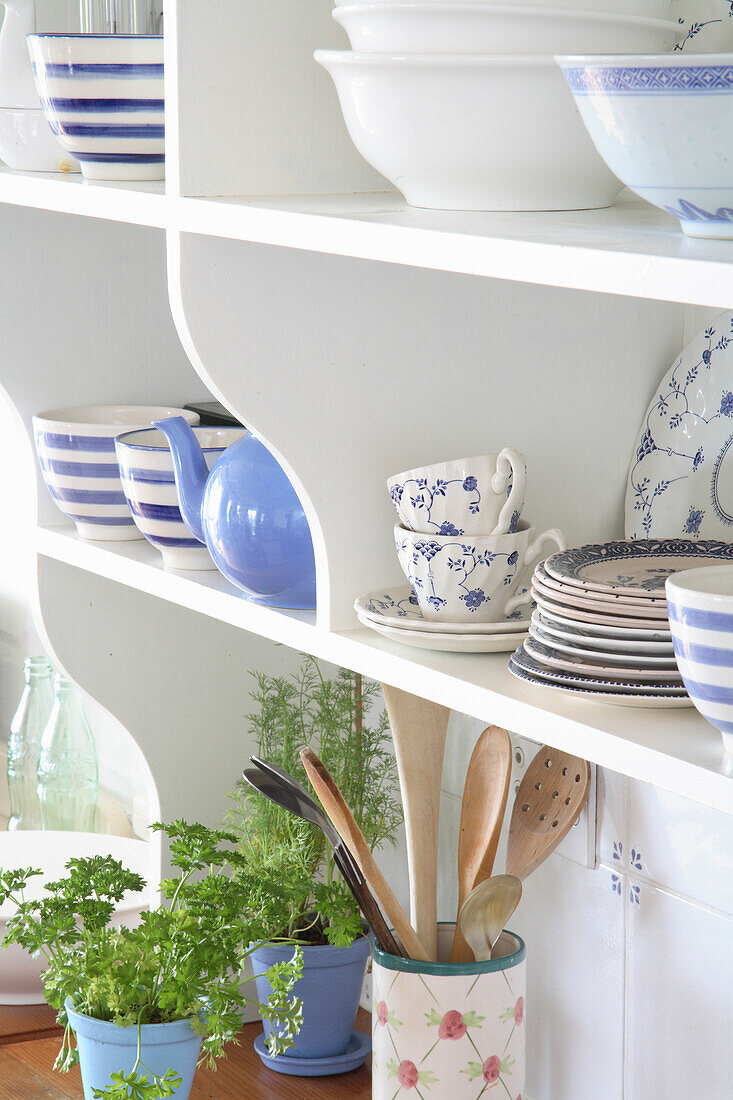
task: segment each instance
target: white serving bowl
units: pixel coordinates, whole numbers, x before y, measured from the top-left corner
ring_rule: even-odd
[[[364,3],[343,5],[333,11],[333,18],[345,28],[353,50],[366,53],[483,54],[490,55],[513,54],[553,54],[557,52],[660,52],[673,49],[679,30],[677,23],[625,15],[502,4],[428,0],[410,0],[403,2],[372,1]]]
[[[411,206],[450,210],[563,210],[610,206],[622,187],[597,154],[552,57],[529,56],[409,55],[381,55],[336,51],[316,51],[315,59],[328,70],[335,83],[349,134],[363,158],[397,187]]]
[[[42,109],[0,108],[0,157],[9,168],[21,171],[56,172],[72,173],[80,171],[79,163],[60,143],[52,131]]]
[[[673,644],[679,670],[688,693],[698,711],[721,732],[725,749],[733,754],[733,566],[721,565],[683,571],[672,575],[666,582],[666,593]]]
[[[85,178],[100,180],[155,180],[164,178],[164,89],[162,36],[71,34],[32,34],[27,38],[40,100],[52,129],[62,143],[80,162]]]
[[[47,411],[33,418],[34,434],[39,461],[45,483],[60,510],[76,524],[79,534],[86,539],[105,541],[136,540],[142,536],[135,524],[124,494],[115,453],[115,437],[128,430],[149,427],[153,420],[182,415],[191,425],[199,423],[199,415],[187,410],[154,406],[81,406]]]
[[[679,218],[684,232],[693,237],[733,239],[733,54],[687,55],[677,54],[652,56],[563,56],[558,59],[586,126],[601,156],[625,184],[644,199]]]
[[[73,832],[35,831],[0,832],[0,867],[7,869],[34,867],[43,870],[43,876],[29,880],[25,895],[27,899],[36,900],[47,896],[42,883],[55,880],[65,875],[65,866],[69,859],[110,854],[127,868],[140,874],[149,886],[143,893],[127,896],[118,904],[113,923],[133,926],[138,922],[140,913],[152,903],[160,870],[155,866],[153,847],[145,841],[114,836]],[[5,949],[0,948],[0,1005],[40,1004],[44,1001],[40,974],[44,964],[43,957],[33,958],[16,944]],[[8,919],[14,915],[15,905],[7,902],[0,907],[0,944],[4,938]]]
[[[167,440],[157,428],[126,433],[117,437],[115,445],[123,489],[136,526],[147,540],[160,551],[167,568],[182,570],[213,570],[217,568],[206,547],[191,535],[180,513],[171,451]],[[226,449],[246,434],[246,428],[224,427],[195,427],[193,431],[203,452],[209,471]]]
[[[562,9],[581,11],[589,11],[638,16],[677,22],[679,15],[680,0],[561,0]],[[533,0],[532,7],[539,9],[552,9],[558,6],[557,0]],[[337,7],[350,5],[354,0],[334,0]],[[465,2],[465,0],[439,0],[457,5]],[[370,0],[375,4],[395,2],[393,0]],[[698,3],[711,3],[715,0],[697,0]],[[427,6],[436,0],[421,0]]]

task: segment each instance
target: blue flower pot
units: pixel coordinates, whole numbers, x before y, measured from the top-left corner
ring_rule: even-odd
[[[346,949],[329,946],[307,946],[303,948],[304,964],[303,973],[292,992],[303,1001],[303,1023],[294,1045],[281,1057],[291,1059],[326,1059],[343,1055],[350,1041],[359,1003],[370,947],[369,940],[363,936]],[[265,973],[273,964],[289,961],[293,956],[294,946],[266,944],[254,951],[251,957],[256,980],[258,1000],[265,1004],[272,990]],[[266,1039],[272,1030],[269,1022],[263,1020]]]
[[[93,1100],[93,1090],[108,1087],[111,1083],[111,1075],[120,1071],[131,1072],[136,1061],[138,1036],[136,1027],[124,1028],[107,1021],[98,1020],[74,1011],[71,999],[67,997],[66,1008],[70,1024],[76,1034],[85,1100]],[[171,1067],[178,1073],[183,1082],[174,1093],[176,1100],[188,1100],[201,1046],[201,1037],[194,1032],[189,1019],[170,1023],[142,1025],[142,1062],[151,1071],[161,1077]]]

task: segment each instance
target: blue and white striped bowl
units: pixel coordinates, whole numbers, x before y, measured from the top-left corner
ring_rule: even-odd
[[[115,452],[115,437],[123,431],[150,426],[152,420],[172,416],[183,416],[190,424],[199,424],[199,415],[186,410],[143,406],[81,406],[47,411],[32,418],[36,448],[44,481],[60,510],[75,523],[81,537],[92,540],[117,541],[141,538],[124,495]]]
[[[164,178],[164,73],[162,36],[79,34],[75,35],[33,34],[27,37],[39,97],[50,126],[57,138],[79,160],[84,177],[97,180],[155,180]]]
[[[714,726],[721,732],[726,750],[733,754],[733,565],[721,565],[683,571],[672,575],[666,582],[666,589],[670,626],[676,659],[685,686],[696,708]]]
[[[193,537],[183,520],[179,509],[172,457],[167,440],[158,429],[124,433],[116,439],[116,451],[124,493],[135,523],[145,538],[161,552],[166,567],[181,570],[217,569],[206,547]],[[224,450],[239,440],[247,431],[243,428],[197,427],[194,431],[210,470]]]

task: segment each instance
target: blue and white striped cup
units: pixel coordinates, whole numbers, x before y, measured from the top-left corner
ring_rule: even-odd
[[[115,437],[126,430],[148,427],[154,419],[181,415],[191,424],[199,424],[199,415],[188,410],[142,406],[82,406],[51,410],[34,416],[33,425],[37,454],[45,483],[60,510],[75,523],[81,537],[92,540],[117,541],[140,538],[123,491],[115,450]]]
[[[28,36],[28,44],[37,88],[42,106],[52,130],[58,139],[79,161],[84,177],[97,180],[157,180],[165,177],[164,70],[162,36],[74,34],[33,34]]]
[[[121,434],[115,442],[123,490],[136,525],[147,540],[161,552],[166,567],[179,570],[217,569],[206,547],[192,535],[184,522],[179,509],[172,456],[167,439],[158,429],[150,429]],[[226,449],[246,434],[246,429],[231,427],[196,427],[194,432],[210,470]]]
[[[721,565],[683,571],[670,576],[666,582],[666,590],[670,627],[677,664],[685,686],[697,710],[722,733],[725,749],[733,754],[733,565]]]

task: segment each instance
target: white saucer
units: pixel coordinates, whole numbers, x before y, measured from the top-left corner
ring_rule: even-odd
[[[353,604],[358,616],[379,624],[404,631],[473,636],[484,635],[495,636],[502,633],[513,634],[528,631],[531,607],[522,608],[514,617],[508,617],[496,622],[464,622],[460,623],[436,622],[425,619],[410,586],[406,585],[398,588],[374,591],[357,598]],[[518,594],[527,589],[519,588]]]
[[[526,636],[526,630],[513,633],[483,634],[425,633],[411,629],[400,629],[358,614],[359,622],[364,626],[374,630],[385,637],[413,647],[425,650],[471,653],[513,652]]]
[[[645,641],[632,638],[618,637],[606,637],[600,634],[594,634],[591,628],[581,630],[577,628],[565,627],[547,617],[536,608],[531,620],[544,634],[577,648],[606,651],[619,654],[633,654],[639,657],[647,656],[654,660],[674,660],[674,652],[671,637],[669,641]]]

